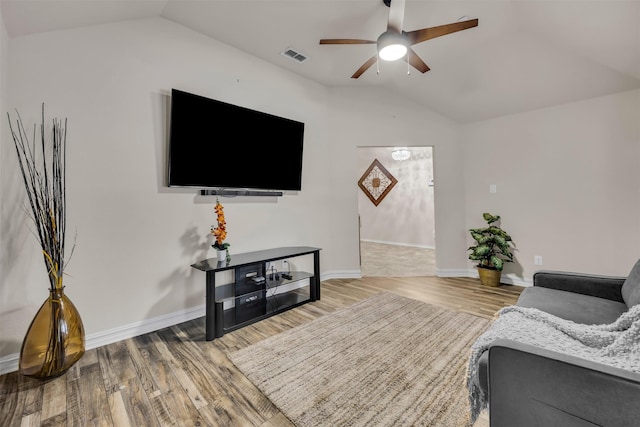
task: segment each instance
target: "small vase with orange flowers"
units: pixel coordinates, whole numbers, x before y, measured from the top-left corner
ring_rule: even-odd
[[[218,261],[223,261],[227,260],[229,243],[225,242],[226,236],[227,238],[226,224],[223,205],[216,198],[216,204],[214,209],[217,219],[217,226],[211,226],[211,233],[214,237],[216,242],[211,246],[217,250]]]

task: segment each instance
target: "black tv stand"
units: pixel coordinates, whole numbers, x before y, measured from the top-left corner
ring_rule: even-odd
[[[232,331],[291,309],[306,303],[320,299],[320,277],[319,248],[311,247],[283,247],[266,250],[236,254],[231,254],[227,261],[219,261],[215,258],[205,259],[190,266],[206,273],[206,340],[210,341]],[[273,274],[265,268],[267,263],[292,258],[306,256],[313,256],[313,272],[295,271],[288,272],[292,278],[282,277],[282,270],[277,274]],[[216,286],[216,273],[234,269],[235,282]],[[265,281],[257,281],[252,279],[260,276],[264,277]],[[302,280],[308,280],[308,285],[298,286]]]

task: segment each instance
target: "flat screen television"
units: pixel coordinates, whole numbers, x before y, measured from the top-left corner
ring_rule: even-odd
[[[304,123],[175,89],[172,89],[168,162],[168,187],[189,187],[203,189],[239,189],[299,191],[301,187]]]

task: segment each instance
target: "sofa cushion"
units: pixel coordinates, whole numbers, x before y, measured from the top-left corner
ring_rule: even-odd
[[[614,322],[620,315],[628,310],[627,305],[621,302],[570,292],[534,286],[525,288],[521,294],[516,304],[519,306],[536,308],[564,319],[571,320],[578,323],[587,324],[605,324]]]
[[[622,287],[621,291],[623,299],[629,308],[636,304],[640,303],[640,260],[638,260],[632,269],[629,275],[625,281]]]

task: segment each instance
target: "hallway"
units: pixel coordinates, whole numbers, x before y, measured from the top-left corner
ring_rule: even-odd
[[[377,243],[365,241],[360,241],[361,255],[361,269],[363,277],[380,276],[396,277],[401,276],[435,276],[435,250],[417,247]]]

